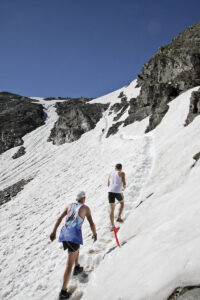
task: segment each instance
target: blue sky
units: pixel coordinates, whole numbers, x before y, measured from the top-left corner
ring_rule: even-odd
[[[173,37],[191,25],[199,21],[200,4],[199,0],[118,0],[0,0],[0,91],[8,91],[28,96],[64,96],[77,97],[81,96],[90,97],[98,97],[121,87],[134,79],[140,73],[142,66],[158,49],[162,45],[169,43]]]

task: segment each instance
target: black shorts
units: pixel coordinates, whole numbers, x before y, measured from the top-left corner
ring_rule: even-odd
[[[80,244],[78,244],[68,241],[63,241],[62,244],[63,242],[63,246],[64,250],[68,249],[68,252],[73,252],[77,251],[80,247]]]
[[[110,192],[109,191],[108,196],[109,203],[115,203],[115,197],[118,201],[122,201],[124,198],[122,193],[116,193]]]

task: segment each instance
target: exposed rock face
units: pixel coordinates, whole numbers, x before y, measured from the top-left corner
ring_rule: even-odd
[[[119,96],[118,97],[118,98],[122,98],[125,97],[124,91],[120,92]]]
[[[68,142],[72,142],[80,138],[82,134],[94,128],[96,124],[102,116],[104,111],[108,108],[109,104],[91,104],[87,103],[82,99],[72,99],[68,101],[56,104],[57,110],[59,117],[58,121],[56,122],[48,140],[53,142],[53,144],[59,145]]]
[[[196,153],[193,157],[193,159],[196,161],[192,164],[191,168],[193,168],[196,164],[197,162],[200,158],[200,152]]]
[[[129,116],[125,122],[125,126],[135,121],[139,121],[151,114],[149,126],[146,131],[147,132],[155,128],[161,121],[168,109],[167,103],[175,98],[181,93],[193,87],[200,85],[200,23],[197,23],[186,30],[173,39],[172,43],[160,48],[157,54],[152,57],[149,62],[145,63],[141,73],[138,77],[138,84],[141,88],[140,95],[135,99],[133,98],[130,102]]]
[[[24,187],[27,183],[31,181],[32,179],[25,180],[23,179],[13,185],[1,191],[0,192],[0,206],[5,203],[11,200],[11,198],[15,197]]]
[[[196,161],[198,161],[200,158],[200,152],[198,152],[198,153],[194,155],[193,159]]]
[[[33,101],[29,98],[5,92],[1,92],[0,95],[0,154],[9,149],[16,146],[22,145],[23,143],[22,137],[26,134],[30,132],[40,126],[44,124],[44,117],[43,106],[39,104],[33,103],[36,100]]]
[[[118,113],[116,117],[115,116],[113,120],[116,121],[118,121],[122,116],[128,107],[129,105],[129,104],[125,99],[125,101],[122,108],[119,113]]]
[[[190,100],[190,107],[189,111],[185,124],[186,125],[190,124],[194,119],[196,116],[200,115],[200,89],[197,91],[192,93]]]
[[[189,286],[187,287],[183,287],[177,288],[167,300],[200,300],[200,286]]]
[[[11,157],[14,159],[16,159],[22,156],[26,153],[25,148],[26,147],[21,146],[17,152]]]
[[[118,128],[119,128],[122,123],[123,125],[123,122],[121,121],[119,122],[118,122],[112,125],[109,129],[107,133],[106,138],[107,138],[111,135],[113,135],[117,133],[118,132]]]
[[[110,113],[115,112],[113,113],[117,114],[113,119],[113,121],[118,121],[122,116],[129,106],[129,104],[127,100],[127,98],[123,91],[122,91],[118,97],[119,98],[121,98],[121,102],[120,103],[116,103],[110,107]],[[119,121],[121,122],[114,123],[109,129],[106,136],[108,138],[109,136],[114,134],[118,132],[118,129],[121,124],[123,124],[123,121]]]
[[[117,116],[115,116],[113,120],[116,121],[118,121],[124,113],[128,107],[129,105],[128,100],[127,102],[127,97],[125,96],[123,92],[122,91],[118,97],[119,98],[121,98],[121,103],[115,103],[115,104],[111,106],[110,111],[111,112],[113,111],[115,114],[118,113]]]

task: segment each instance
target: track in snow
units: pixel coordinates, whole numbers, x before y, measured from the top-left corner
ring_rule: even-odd
[[[140,166],[136,170],[135,181],[133,185],[129,185],[125,193],[125,198],[124,221],[128,217],[131,212],[136,208],[139,202],[142,189],[147,182],[150,176],[152,168],[153,159],[152,150],[153,138],[150,136],[138,137],[130,136],[126,136],[120,135],[120,139],[132,142],[138,139],[144,138],[145,144],[141,151],[143,156],[143,160]],[[108,230],[110,230],[108,223],[107,226],[103,226],[102,228],[98,228],[98,235],[99,231],[102,238],[94,244],[93,248],[89,249],[88,253],[88,257],[85,262],[83,259],[83,265],[87,265],[86,268],[90,270],[90,274],[87,281],[84,285],[87,284],[93,274],[92,272],[100,264],[104,257],[112,252],[118,248],[115,241],[114,234]],[[84,293],[84,286],[81,287],[81,293],[79,290],[78,285],[76,280],[77,296],[75,292],[71,299],[76,300],[80,299]],[[125,244],[131,239],[137,235],[134,235],[129,237],[126,241],[121,241],[121,247]],[[115,218],[116,216],[118,207],[116,207],[115,212]],[[123,223],[118,225],[122,228]],[[71,285],[73,286],[73,279]]]

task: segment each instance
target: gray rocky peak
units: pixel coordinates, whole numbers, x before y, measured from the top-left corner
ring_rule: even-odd
[[[141,87],[140,95],[135,99],[131,99],[130,104],[129,115],[125,122],[125,126],[135,121],[139,121],[146,117],[151,115],[147,132],[155,128],[161,121],[168,109],[168,102],[172,100],[181,93],[193,87],[200,85],[200,22],[190,27],[181,33],[169,44],[160,48],[158,52],[143,66],[141,74],[137,78],[139,87]]]

